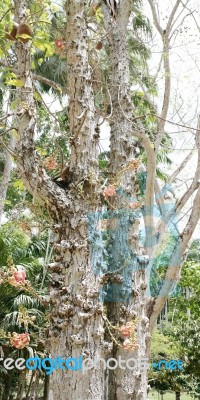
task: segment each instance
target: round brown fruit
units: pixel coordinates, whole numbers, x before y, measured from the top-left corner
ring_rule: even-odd
[[[32,32],[31,28],[28,24],[24,23],[21,23],[18,28],[17,31],[17,35],[19,35],[18,39],[22,42],[25,43],[26,43],[30,40],[32,39],[30,38],[24,38],[19,36],[23,35],[27,35],[31,37],[32,36]]]
[[[11,40],[15,40],[17,32],[18,24],[14,23],[12,28],[11,32],[8,32],[8,27],[6,27],[6,33],[5,35],[7,39]]]
[[[101,50],[103,47],[103,43],[100,41],[99,41],[96,46],[97,51],[98,50]]]

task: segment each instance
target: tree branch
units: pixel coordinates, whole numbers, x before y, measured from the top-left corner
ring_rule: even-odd
[[[158,20],[158,18],[154,2],[152,1],[154,0],[148,0],[152,13],[154,24],[157,30],[160,34],[161,36],[163,35],[163,31]]]
[[[171,184],[176,179],[179,174],[185,167],[194,154],[195,148],[194,149],[190,151],[186,157],[179,166],[168,179],[166,183]]]
[[[66,93],[66,89],[59,84],[42,76],[37,75],[33,74],[33,80],[35,80],[42,83],[46,84],[51,87],[63,93]]]
[[[98,176],[98,136],[95,131],[96,127],[94,96],[92,82],[92,73],[89,60],[88,43],[88,38],[87,25],[85,15],[85,2],[81,0],[74,1],[70,0],[66,2],[66,12],[68,20],[67,27],[67,51],[68,81],[67,94],[69,97],[69,116],[70,126],[69,124],[71,147],[70,166],[70,170],[75,172],[75,175],[79,176],[79,181],[81,176],[85,179],[87,175],[94,178]]]
[[[42,83],[46,84],[51,87],[52,87],[57,90],[64,93],[66,92],[65,88],[63,87],[59,84],[42,76],[33,74],[32,76],[33,80],[35,80]],[[18,69],[13,66],[6,63],[5,61],[1,60],[0,61],[0,65],[5,66],[3,67],[8,68],[12,71],[17,74],[18,70]]]
[[[170,74],[171,74],[170,68],[169,55],[169,39],[166,33],[162,35],[163,45],[163,55],[164,71],[165,79],[164,77],[165,82],[164,87],[164,93],[163,102],[160,121],[158,125],[158,131],[156,139],[155,144],[156,153],[158,153],[159,147],[164,133],[165,121],[167,117],[169,106],[171,90],[171,78]]]
[[[48,205],[52,204],[57,205],[58,209],[69,206],[69,201],[65,192],[56,185],[48,175],[38,159],[34,145],[34,135],[36,119],[35,112],[35,104],[33,96],[33,86],[31,68],[30,42],[24,44],[19,41],[16,44],[17,63],[16,74],[24,83],[22,87],[17,87],[16,92],[17,108],[15,114],[15,121],[17,125],[19,137],[16,145],[17,153],[17,163],[24,182],[28,190],[35,196],[37,200]],[[22,23],[26,11],[26,6],[24,1],[14,0],[15,10],[15,22]]]
[[[156,9],[153,0],[148,0],[150,5],[155,26],[162,39],[163,45],[163,60],[164,66],[165,82],[163,102],[160,122],[158,125],[158,131],[155,143],[156,154],[158,153],[159,147],[164,133],[165,121],[168,113],[170,97],[171,87],[171,75],[169,57],[169,50],[170,42],[169,35],[171,31],[173,20],[176,12],[181,1],[182,0],[177,0],[173,8],[169,17],[167,25],[165,30],[162,29],[160,24],[158,20]]]
[[[176,2],[173,8],[169,17],[166,29],[168,35],[169,35],[173,26],[172,23],[176,12],[179,6],[179,5],[182,1],[180,0],[176,0]]]
[[[189,199],[197,189],[198,188],[200,184],[199,180],[200,178],[200,115],[198,118],[198,123],[196,131],[196,139],[195,137],[196,143],[196,147],[198,150],[198,157],[197,166],[194,178],[189,188],[177,202],[176,207],[177,212],[181,212],[180,211],[185,205]]]

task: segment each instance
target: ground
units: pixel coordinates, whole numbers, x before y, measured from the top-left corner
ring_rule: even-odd
[[[158,392],[154,391],[151,391],[148,396],[148,399],[151,400],[162,400],[161,396]],[[175,400],[175,393],[173,392],[166,392],[163,396],[163,400]],[[181,400],[191,400],[193,399],[189,394],[183,393],[181,396]]]

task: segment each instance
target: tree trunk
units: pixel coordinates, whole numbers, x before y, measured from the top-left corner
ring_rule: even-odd
[[[32,378],[28,379],[28,388],[26,396],[26,400],[31,400],[30,395],[32,388],[32,387],[34,384],[34,379],[36,372],[37,371],[30,371],[28,375],[29,375],[29,377],[31,372],[31,377]]]
[[[23,398],[24,391],[25,387],[26,377],[26,370],[22,371],[21,371],[19,375],[18,385],[18,389],[17,396],[16,400],[22,400]]]
[[[50,390],[50,376],[46,375],[45,374],[44,383],[44,389],[43,400],[49,400]]]
[[[40,376],[40,373],[37,369],[34,374],[32,376],[33,378],[31,382],[30,390],[28,400],[37,400],[38,396],[37,394],[38,392],[38,388]]]
[[[181,393],[180,392],[176,392],[176,400],[180,400],[181,398]]]
[[[49,333],[50,354],[53,358],[60,356],[64,358],[72,357],[76,359],[80,356],[85,360],[85,358],[104,358],[103,325],[102,320],[103,306],[98,299],[99,283],[93,272],[93,264],[88,242],[89,227],[88,220],[90,213],[94,213],[97,208],[97,176],[98,172],[96,123],[94,116],[94,98],[91,81],[91,70],[88,59],[87,29],[85,17],[85,4],[82,0],[66,2],[67,24],[67,38],[68,48],[67,52],[68,74],[69,115],[70,119],[71,147],[70,169],[73,176],[73,185],[70,190],[71,204],[69,208],[65,207],[56,223],[61,228],[57,228],[56,262],[51,268],[53,281],[50,294],[52,309],[52,327]],[[68,369],[55,371],[52,377],[51,388],[51,395],[53,399],[72,400],[80,399],[85,400],[103,400],[104,371],[99,365],[97,369],[82,371],[72,371]],[[54,210],[49,209],[53,214],[55,222]]]
[[[4,168],[3,177],[0,186],[0,225],[2,220],[4,209],[4,205],[6,197],[10,176],[12,169],[13,161],[12,157],[8,151],[6,151],[6,159]],[[14,150],[16,142],[16,140],[13,134],[11,134],[10,137],[9,148],[12,150]]]
[[[116,359],[121,358],[127,361],[131,358],[137,361],[141,361],[141,365],[136,365],[135,370],[119,368],[107,371],[106,376],[108,387],[104,399],[113,400],[145,400],[147,396],[147,369],[144,361],[147,357],[147,344],[149,340],[148,325],[148,319],[146,315],[146,263],[149,257],[143,257],[138,241],[138,227],[139,221],[134,211],[130,209],[130,204],[138,201],[136,193],[136,172],[137,168],[129,168],[130,162],[138,162],[135,158],[133,123],[133,108],[130,97],[130,85],[129,58],[128,54],[126,32],[131,10],[131,3],[124,1],[120,7],[116,17],[112,17],[108,8],[104,5],[104,13],[107,31],[109,28],[109,54],[110,76],[110,88],[112,107],[110,157],[110,171],[113,181],[125,167],[129,169],[123,174],[118,190],[121,194],[113,204],[116,210],[113,214],[113,218],[118,219],[116,228],[111,221],[110,227],[113,231],[109,242],[110,248],[108,252],[110,256],[109,272],[114,273],[120,266],[122,270],[121,275],[122,283],[117,285],[108,285],[107,294],[107,315],[112,324],[124,326],[131,321],[135,324],[137,346],[126,348],[118,346],[114,343],[112,353],[108,356]]]
[[[2,388],[3,391],[2,396],[2,400],[8,400],[10,398],[10,394],[12,385],[13,374],[12,372],[14,371],[10,371],[10,373],[5,375],[4,380],[4,388]]]

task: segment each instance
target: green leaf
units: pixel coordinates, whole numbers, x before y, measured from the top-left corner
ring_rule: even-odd
[[[33,42],[33,46],[43,51],[45,51],[45,47],[46,49],[43,37],[42,39],[37,38],[39,39],[34,40]]]
[[[13,203],[9,200],[5,200],[4,203],[6,205],[11,205]]]
[[[25,188],[23,181],[20,179],[18,180],[13,183],[13,187],[17,188],[21,191],[23,191]]]
[[[24,82],[22,80],[18,79],[9,79],[11,80],[6,80],[5,84],[8,85],[10,85],[18,87],[22,87],[24,86]]]
[[[102,12],[100,6],[96,11],[96,21],[99,23],[103,20],[104,16]]]
[[[6,56],[5,55],[4,51],[0,48],[0,57]]]
[[[26,34],[17,34],[16,36],[17,40],[18,38],[21,39],[19,38],[28,39],[32,39],[32,37],[30,35]]]

